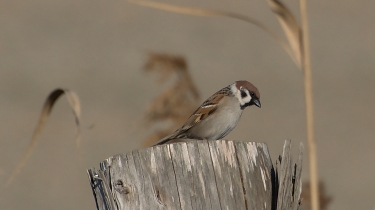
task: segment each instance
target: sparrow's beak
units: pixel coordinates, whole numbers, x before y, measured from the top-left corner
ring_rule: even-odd
[[[261,104],[259,99],[255,98],[252,100],[252,101],[254,105],[255,105],[260,108],[261,108]]]

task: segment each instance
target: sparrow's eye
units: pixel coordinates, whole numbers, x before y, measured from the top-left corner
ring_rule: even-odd
[[[250,92],[250,94],[253,98],[254,94],[255,96],[254,92]]]
[[[247,94],[243,89],[241,92],[241,97],[244,98],[248,95]]]

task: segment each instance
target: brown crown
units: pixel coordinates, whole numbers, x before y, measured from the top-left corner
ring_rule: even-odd
[[[240,89],[241,87],[244,88],[248,89],[250,91],[254,92],[254,93],[259,100],[260,98],[260,94],[257,88],[251,83],[247,81],[243,80],[244,81],[236,81],[236,85],[237,89],[241,90]]]

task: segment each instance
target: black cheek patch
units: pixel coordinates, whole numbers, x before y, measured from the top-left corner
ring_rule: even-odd
[[[247,94],[246,92],[241,90],[241,97],[244,98],[248,95]]]

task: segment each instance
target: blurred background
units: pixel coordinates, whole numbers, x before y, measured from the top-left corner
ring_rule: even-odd
[[[68,0],[62,1],[29,0],[17,1],[0,0],[0,180],[4,183],[27,147],[44,101],[49,92],[58,87],[68,88],[75,91],[80,97],[83,112],[81,149],[77,151],[75,145],[75,129],[74,118],[64,97],[58,101],[41,136],[40,142],[29,162],[15,182],[0,198],[0,209],[96,209],[95,203],[86,173],[86,169],[99,166],[99,162],[111,156],[140,148],[144,140],[153,133],[153,128],[144,126],[141,122],[147,108],[155,97],[165,90],[168,84],[160,85],[157,81],[158,75],[143,72],[143,68],[148,59],[148,52],[159,52],[182,56],[186,59],[192,80],[199,92],[201,102],[218,90],[238,80],[248,80],[257,86],[261,94],[262,109],[250,108],[246,109],[238,125],[226,138],[232,140],[266,142],[273,160],[280,154],[285,139],[292,139],[296,154],[299,141],[306,145],[303,175],[304,180],[308,180],[308,160],[305,123],[303,78],[302,73],[276,41],[263,31],[248,23],[226,18],[198,17],[178,14],[142,7],[123,1]],[[375,2],[366,0],[350,1],[328,1],[319,0],[308,2],[310,30],[319,175],[328,195],[333,197],[328,209],[371,209],[375,207],[374,127],[375,115],[374,103],[375,31]],[[190,0],[162,1],[183,6],[207,8],[230,11],[255,17],[283,36],[283,32],[265,1],[225,0],[206,1]],[[298,1],[286,0],[286,4],[298,15]]]

